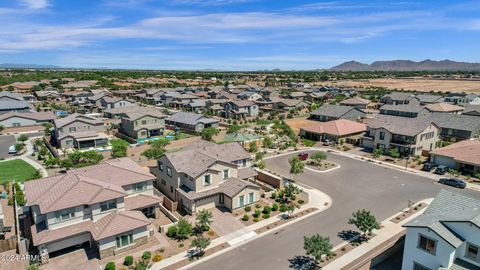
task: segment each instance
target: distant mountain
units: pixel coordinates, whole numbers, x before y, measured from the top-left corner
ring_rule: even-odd
[[[2,63],[4,64],[0,64],[0,68],[4,68],[21,69],[57,69],[62,67],[51,65],[46,65],[28,64],[22,64],[6,63]]]
[[[333,67],[329,70],[336,71],[480,71],[480,63],[459,62],[448,60],[435,61],[433,60],[426,60],[418,62],[407,60],[394,60],[392,61],[377,61],[370,64],[366,64],[355,61],[349,61]]]

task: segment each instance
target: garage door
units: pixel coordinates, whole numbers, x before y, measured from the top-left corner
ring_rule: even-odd
[[[196,208],[195,211],[199,211],[205,209],[210,209],[215,207],[218,203],[218,195],[216,195],[211,197],[197,201],[195,203]]]
[[[70,238],[54,242],[47,245],[47,249],[49,253],[64,249],[70,247],[77,245],[79,245],[90,241],[90,233],[86,233],[77,236],[71,237]]]
[[[433,161],[434,163],[438,165],[442,165],[446,166],[450,168],[456,168],[456,162],[452,159],[447,157],[439,156],[434,156]]]

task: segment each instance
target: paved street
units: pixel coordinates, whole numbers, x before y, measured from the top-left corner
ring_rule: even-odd
[[[289,269],[289,260],[298,255],[304,255],[303,246],[303,236],[318,233],[331,238],[331,242],[336,245],[343,241],[337,234],[343,230],[354,229],[346,223],[348,219],[355,210],[364,208],[372,211],[379,221],[386,219],[402,209],[406,208],[409,200],[416,201],[434,196],[441,188],[454,189],[436,183],[430,179],[361,161],[330,154],[328,160],[341,164],[341,168],[327,173],[318,173],[307,170],[302,174],[295,177],[298,182],[304,183],[316,188],[328,194],[333,199],[333,205],[327,210],[302,221],[293,224],[277,232],[273,232],[247,244],[193,267],[193,269],[216,269],[219,265],[223,269]],[[289,156],[283,156],[266,160],[267,168],[288,176],[289,167],[288,160]],[[480,197],[480,193],[472,190],[456,190],[458,191]]]
[[[8,154],[8,148],[16,143],[16,140],[14,136],[13,135],[9,135],[7,136],[0,136],[0,158],[6,158],[10,156],[12,156]]]

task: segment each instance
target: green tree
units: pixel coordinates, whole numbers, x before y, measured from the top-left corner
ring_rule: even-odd
[[[209,128],[204,128],[201,133],[202,140],[203,139],[209,141],[211,141],[213,137],[219,133],[218,129],[214,127],[207,127]]]
[[[227,134],[235,133],[239,131],[241,128],[240,126],[236,125],[230,125],[227,130]]]
[[[262,152],[257,152],[255,155],[255,160],[258,161],[263,159],[264,153]]]
[[[27,135],[23,134],[21,135],[17,138],[17,141],[21,142],[22,144],[29,139]]]
[[[256,142],[251,142],[249,145],[249,152],[250,152],[252,153],[257,151],[258,150]]]
[[[50,157],[46,159],[43,163],[46,168],[52,168],[58,165],[60,165],[60,159],[54,157]]]
[[[211,211],[204,209],[197,212],[196,218],[197,226],[203,230],[203,231],[207,231],[209,230],[209,226],[212,222],[212,220],[213,216]]]
[[[380,225],[377,221],[375,217],[371,212],[364,209],[360,210],[357,210],[354,214],[353,212],[353,217],[348,220],[348,224],[352,224],[356,226],[363,234],[363,237],[366,237],[367,233],[371,233],[373,229],[379,229]]]
[[[200,235],[192,240],[191,245],[192,248],[195,248],[196,251],[199,256],[201,256],[204,254],[204,250],[209,246],[211,242],[209,238],[206,238]]]
[[[273,146],[273,142],[271,138],[269,137],[264,137],[263,140],[263,147],[266,148],[272,148]]]
[[[163,155],[166,151],[165,148],[167,144],[168,146],[169,141],[166,139],[158,139],[160,140],[156,140],[150,143],[150,147],[141,154],[149,159],[157,159]]]
[[[112,146],[112,150],[111,154],[113,158],[126,157],[127,155],[127,149],[129,145],[129,143],[121,139],[113,139],[115,140],[111,140],[110,142]]]
[[[332,250],[333,246],[330,242],[330,241],[329,237],[323,237],[318,234],[316,234],[310,237],[304,236],[304,251],[305,249],[307,255],[312,256],[317,263],[321,260],[323,256],[330,258],[333,254]]]
[[[304,163],[296,156],[294,157],[289,159],[290,169],[290,175],[291,173],[294,177],[298,174],[303,173],[304,167]]]
[[[257,162],[256,166],[260,169],[264,169],[266,166],[265,162],[262,160],[261,160]]]
[[[50,129],[54,126],[50,123],[45,123],[43,124],[44,130],[44,134],[45,136],[49,136],[50,134]]]
[[[177,226],[176,239],[182,240],[187,239],[192,233],[192,224],[187,220],[183,218],[182,218],[178,221]]]

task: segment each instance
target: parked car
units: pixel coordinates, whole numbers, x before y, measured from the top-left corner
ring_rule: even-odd
[[[327,139],[323,141],[323,145],[325,146],[329,146],[332,145],[332,141],[328,139]]]
[[[443,165],[439,165],[435,170],[434,173],[439,175],[443,175],[448,171],[448,167],[447,167]]]
[[[438,182],[442,184],[443,184],[463,189],[466,188],[466,183],[462,180],[454,178],[441,178]]]
[[[433,170],[436,166],[436,165],[432,163],[426,162],[421,169],[423,171],[427,171],[429,172]]]
[[[304,152],[303,153],[299,153],[298,156],[299,159],[303,161],[308,159],[308,153]]]
[[[11,154],[17,154],[16,146],[15,145],[11,145],[8,150],[8,153]]]

